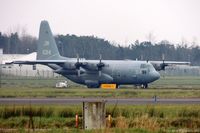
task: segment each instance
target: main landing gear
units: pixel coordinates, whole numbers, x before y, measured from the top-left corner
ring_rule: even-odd
[[[143,84],[142,83],[141,88],[146,89],[148,88],[148,84]]]

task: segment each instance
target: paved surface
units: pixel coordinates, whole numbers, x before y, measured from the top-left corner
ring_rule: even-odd
[[[156,98],[158,99],[153,98],[149,99],[137,98],[118,99],[114,98],[0,98],[0,104],[80,104],[84,101],[92,102],[103,101],[104,101],[109,104],[147,104],[200,104],[200,98],[193,98],[187,99],[189,98],[181,99],[162,99]]]

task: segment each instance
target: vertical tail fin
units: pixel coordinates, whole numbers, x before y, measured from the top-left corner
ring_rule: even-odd
[[[61,58],[62,58],[59,53],[58,48],[57,48],[55,40],[52,33],[49,25],[47,21],[42,21],[40,25],[39,37],[37,49],[37,60],[57,60]]]

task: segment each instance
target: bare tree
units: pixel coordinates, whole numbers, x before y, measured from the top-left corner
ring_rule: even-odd
[[[156,38],[153,32],[152,31],[148,33],[146,37],[147,40],[153,44],[155,43],[155,40]]]

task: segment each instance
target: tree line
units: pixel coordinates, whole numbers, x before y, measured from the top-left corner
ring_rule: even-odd
[[[155,60],[162,60],[162,56],[165,55],[165,60],[176,61],[189,61],[195,65],[200,65],[200,48],[197,44],[189,47],[188,44],[177,44],[175,45],[166,40],[164,40],[154,44],[149,41],[141,41],[137,40],[125,47],[118,44],[112,43],[107,40],[93,36],[80,36],[72,35],[66,34],[68,35],[56,35],[55,38],[59,51],[62,56],[73,57],[75,58],[78,53],[80,57],[88,59],[98,59],[101,53],[103,59],[112,59],[117,60],[122,59]],[[37,38],[30,35],[19,36],[17,32],[9,35],[3,34],[0,31],[0,48],[3,48],[5,54],[27,54],[36,51],[37,45]]]

